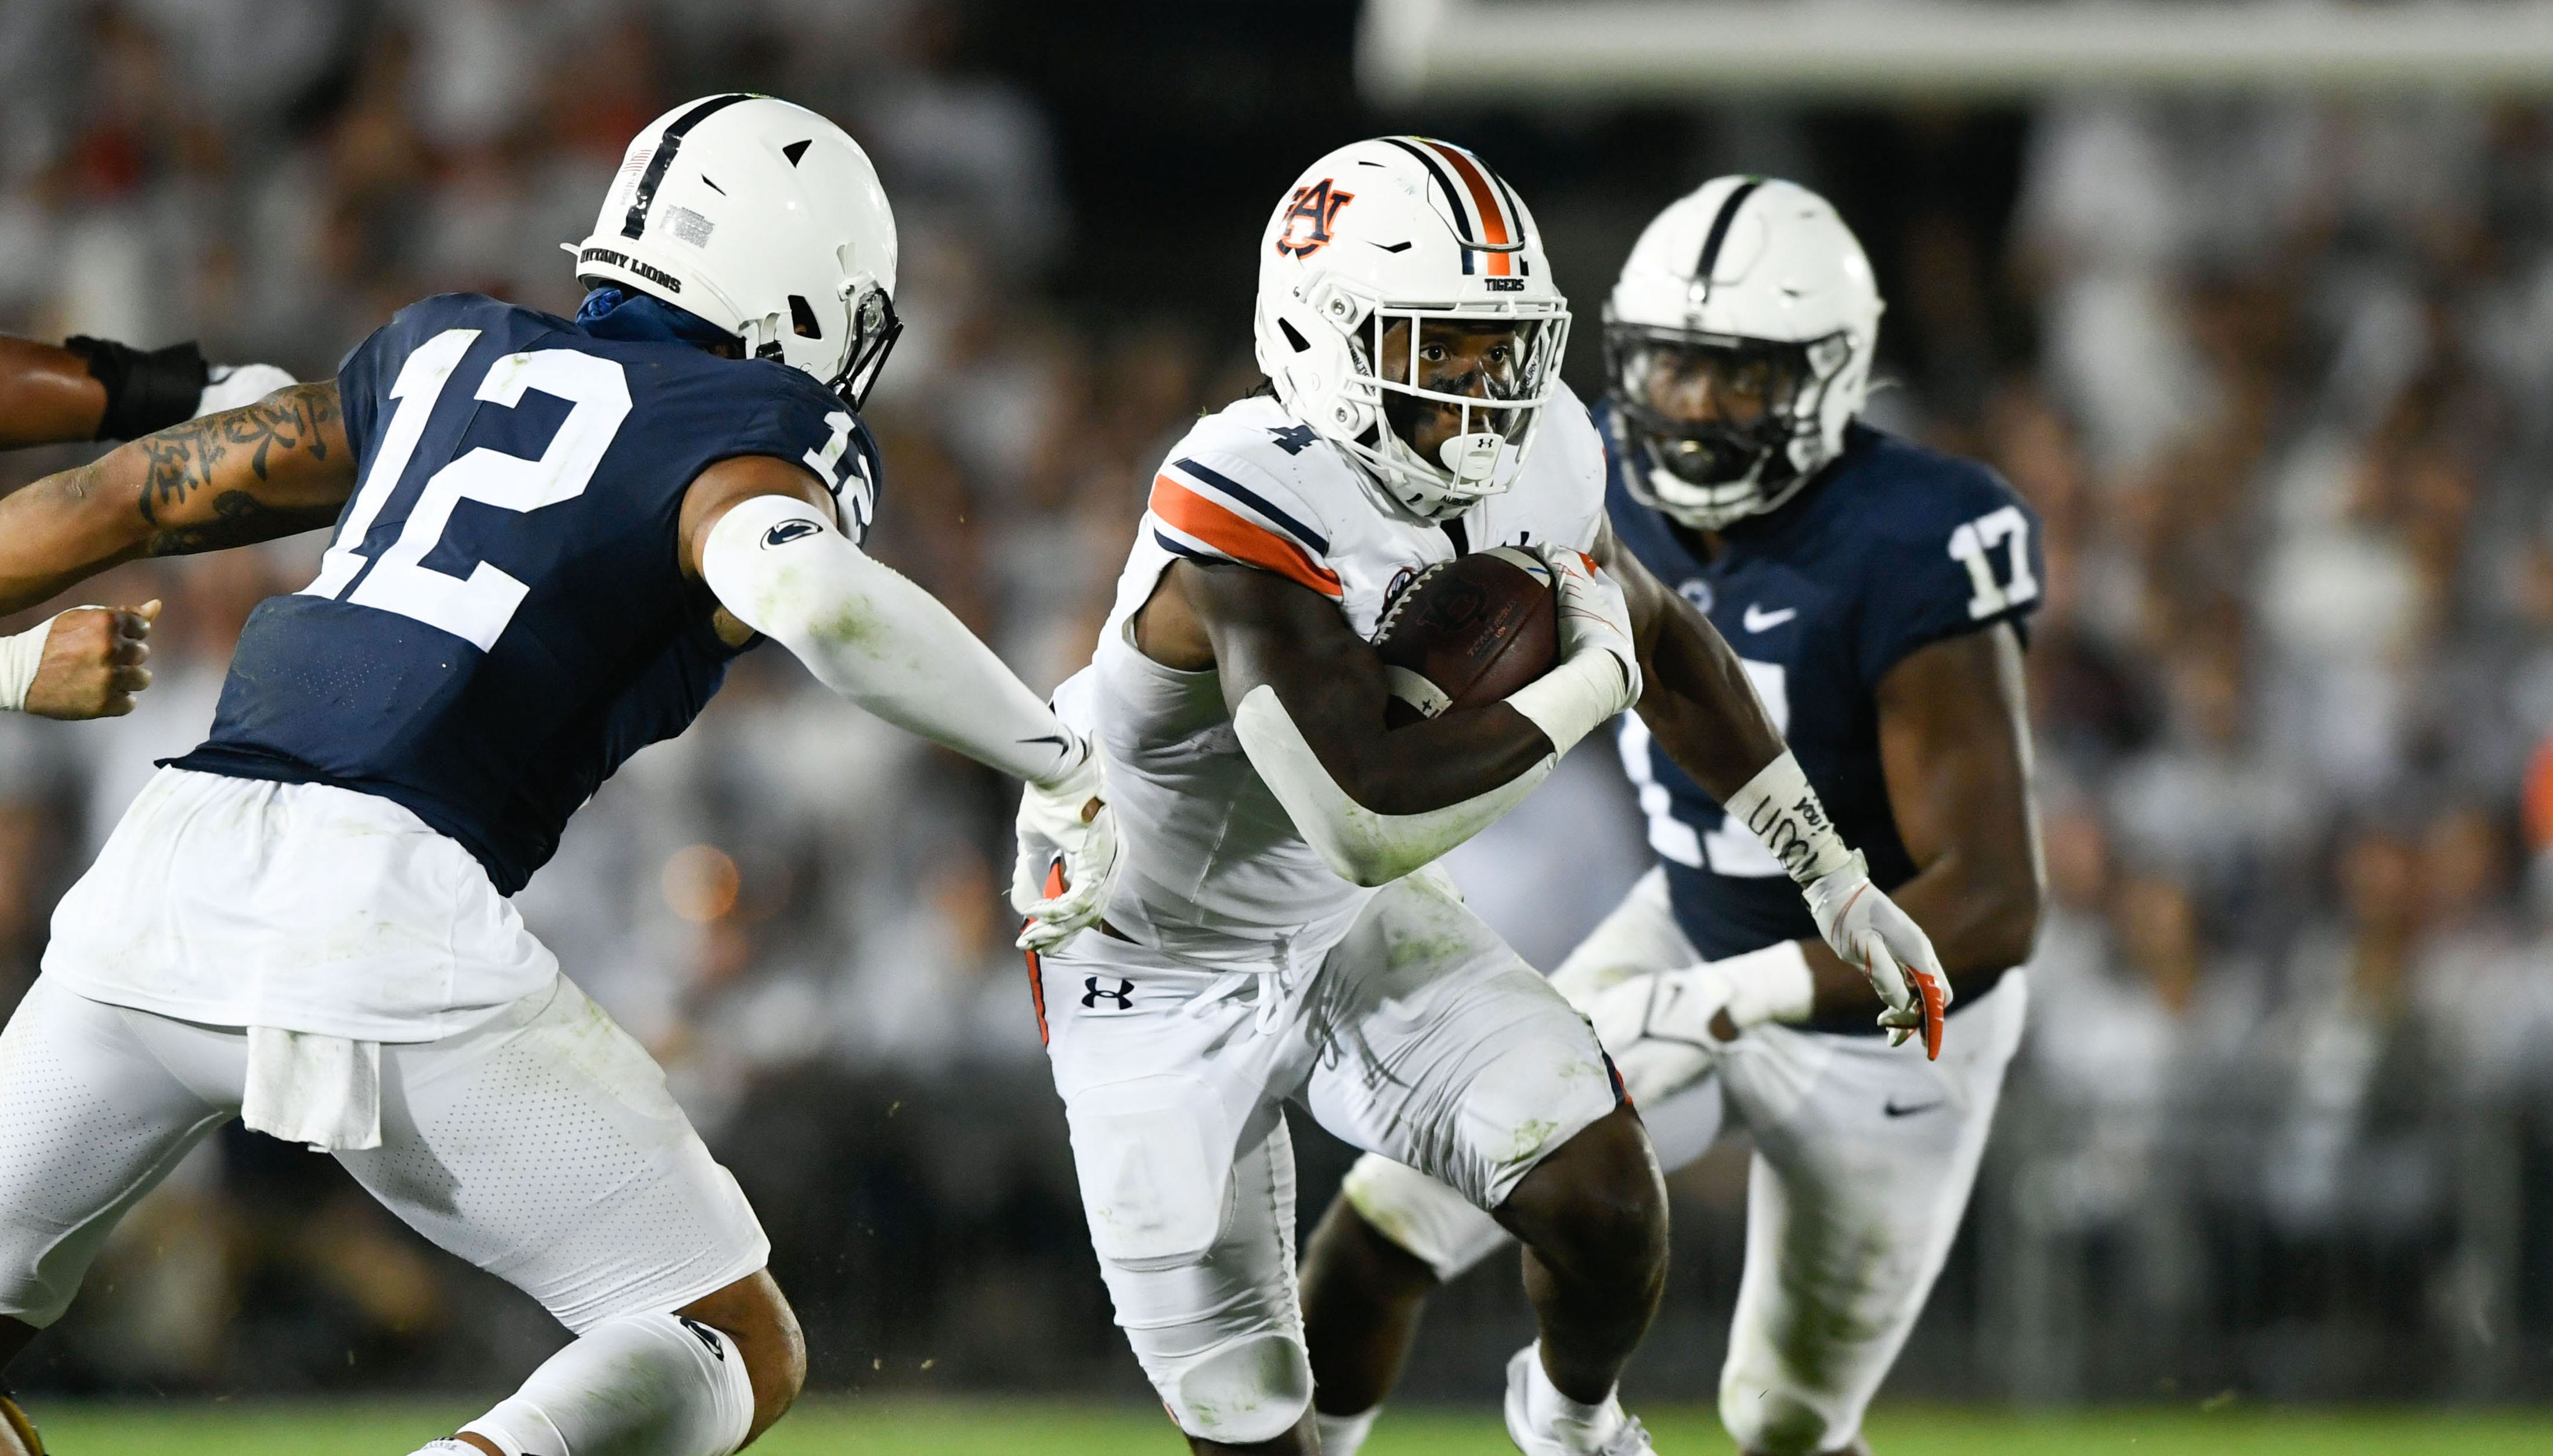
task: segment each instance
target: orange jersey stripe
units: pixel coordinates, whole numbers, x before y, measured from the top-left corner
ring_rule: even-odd
[[[1158,476],[1149,503],[1152,512],[1172,526],[1236,560],[1276,573],[1334,600],[1344,596],[1340,577],[1318,564],[1295,544],[1202,497],[1166,475]]]
[[[1514,241],[1509,234],[1504,214],[1493,190],[1479,168],[1460,150],[1431,140],[1429,145],[1447,160],[1464,181],[1482,218],[1487,242],[1501,245]],[[1489,273],[1493,276],[1506,276],[1510,273],[1511,256],[1503,252],[1489,253]]]

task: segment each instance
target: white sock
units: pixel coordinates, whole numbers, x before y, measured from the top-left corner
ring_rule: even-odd
[[[1354,1415],[1333,1415],[1313,1412],[1321,1456],[1356,1456],[1369,1436],[1380,1412],[1380,1405]]]
[[[667,1313],[615,1317],[596,1326],[543,1363],[513,1396],[462,1429],[492,1441],[507,1456],[729,1456],[749,1433],[755,1400],[741,1355],[727,1336],[699,1322]]]
[[[1601,1401],[1592,1403],[1578,1401],[1556,1390],[1541,1359],[1538,1342],[1531,1348],[1527,1364],[1525,1401],[1527,1418],[1533,1428],[1568,1441],[1578,1439],[1600,1440],[1609,1437],[1623,1420],[1612,1391]]]
[[[478,1449],[454,1438],[447,1437],[430,1441],[411,1456],[485,1456]]]

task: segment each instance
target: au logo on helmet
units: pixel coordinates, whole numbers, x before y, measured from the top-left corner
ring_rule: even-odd
[[[1354,199],[1355,194],[1335,189],[1331,178],[1324,177],[1317,182],[1296,188],[1284,218],[1284,226],[1276,244],[1278,253],[1299,259],[1314,253],[1331,241],[1331,226],[1339,209]]]

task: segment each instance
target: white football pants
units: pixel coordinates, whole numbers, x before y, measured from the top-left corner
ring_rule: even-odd
[[[1463,1191],[1443,1191],[1470,1211],[1497,1206],[1541,1160],[1620,1104],[1610,1066],[1585,1020],[1466,907],[1442,872],[1421,871],[1381,890],[1338,946],[1297,977],[1199,970],[1093,930],[1032,964],[1092,1239],[1119,1322],[1165,1402],[1187,1433],[1233,1444],[1272,1439],[1299,1421],[1311,1396],[1292,1249],[1295,1175],[1280,1103],[1297,1099],[1328,1129],[1349,1142],[1426,1168]]]
[[[525,1290],[574,1332],[621,1314],[673,1310],[754,1273],[768,1261],[765,1233],[730,1175],[715,1161],[669,1093],[653,1059],[567,979],[514,1003],[467,1032],[440,1041],[381,1046],[381,1147],[334,1156],[378,1200],[435,1244]],[[201,1138],[239,1113],[249,1041],[243,1029],[205,1026],[86,999],[41,977],[0,1034],[0,1312],[41,1328],[58,1319],[111,1229]]]

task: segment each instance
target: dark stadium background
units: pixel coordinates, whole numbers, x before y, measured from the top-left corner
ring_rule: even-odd
[[[2339,186],[2263,244],[2188,245],[2148,278],[2203,378],[2191,428],[2099,461],[2045,332],[2086,266],[2020,220],[2059,103],[1803,105],[1763,99],[1384,110],[1358,89],[1354,4],[584,5],[565,26],[502,3],[462,7],[539,38],[533,94],[487,136],[429,126],[427,5],[126,6],[30,3],[0,38],[18,145],[0,164],[0,221],[20,259],[0,272],[0,327],[50,337],[89,328],[323,372],[392,305],[442,287],[492,287],[555,309],[576,297],[553,244],[580,233],[622,138],[671,101],[717,89],[769,89],[865,128],[886,96],[915,137],[877,153],[906,227],[909,311],[945,310],[877,401],[889,466],[880,550],[951,602],[1041,685],[1085,651],[1153,462],[1184,418],[1246,391],[1254,248],[1269,208],[1299,168],[1336,143],[1398,128],[1458,138],[1499,167],[1535,212],[1576,311],[1570,378],[1596,392],[1601,295],[1642,222],[1719,170],[1780,170],[1829,193],[1870,246],[1885,294],[1883,419],[2000,465],[2050,520],[2053,592],[2032,663],[2058,904],[2089,993],[2042,1008],[1966,1230],[1890,1393],[1926,1399],[2544,1399],[2553,1381],[2553,1086],[2528,1051],[2553,1024],[2545,872],[2529,896],[2519,785],[2552,718],[2553,555],[2546,378],[2484,348],[2553,255],[2553,112],[2521,103],[2210,101],[2136,112],[2186,168],[2212,127],[2255,140],[2302,103],[2345,169],[2356,137],[2407,133],[2462,168],[2442,203]],[[633,764],[527,905],[566,964],[650,1045],[763,1214],[826,1389],[1146,1395],[1091,1265],[1062,1132],[1001,921],[1006,796],[976,769],[852,727],[779,659],[745,670],[689,749]],[[35,1392],[282,1394],[501,1388],[560,1337],[528,1301],[425,1249],[323,1160],[237,1131],[135,1218],[74,1312],[11,1376]],[[0,997],[31,979],[48,911],[158,740],[10,723],[0,754]],[[2271,496],[2321,430],[2353,450],[2346,522],[2417,604],[2386,653],[2273,651],[2295,527]],[[1512,858],[1484,906],[1547,966],[1639,864],[1639,833],[1599,744],[1547,810],[1486,850]],[[1745,1162],[1726,1150],[1678,1178],[1672,1290],[1631,1394],[1709,1400],[1737,1275]],[[245,606],[307,570],[289,550],[255,563],[132,571],[95,592],[169,594],[170,683],[211,680]],[[1530,1325],[1504,1263],[1441,1299],[1408,1386],[1416,1400],[1487,1399]],[[2371,288],[2395,292],[2431,345],[2362,390]],[[142,261],[104,283],[33,264],[99,238],[139,238]],[[2296,725],[2357,723],[2368,672],[2389,685],[2378,746],[2306,742]],[[2216,805],[2243,831],[2189,843],[2138,817],[2157,802]],[[1298,1117],[1306,1220],[1323,1207],[1347,1155]],[[308,263],[260,281],[277,217],[315,219]],[[2178,1039],[2082,1062],[2073,1039],[2128,1023]],[[2360,1050],[2346,1086],[2314,1079],[2316,1036]],[[9,488],[82,456],[54,450],[0,461]],[[991,162],[933,167],[935,116],[956,155]],[[496,245],[449,224],[483,204]]]

